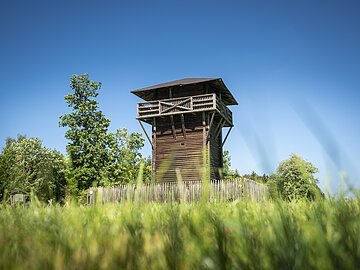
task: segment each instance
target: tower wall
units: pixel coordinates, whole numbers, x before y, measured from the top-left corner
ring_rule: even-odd
[[[202,122],[197,115],[184,115],[185,132],[186,132],[184,137],[180,115],[177,116],[174,116],[174,124],[176,137],[175,139],[170,119],[169,118],[157,119],[156,124],[156,129],[155,140],[155,155],[153,155],[153,162],[155,163],[156,179],[158,181],[177,181],[176,170],[179,171],[184,181],[193,181],[201,179],[201,169],[203,166],[202,151],[203,153],[203,131]]]
[[[144,132],[152,147],[152,170],[154,179],[159,182],[176,181],[181,177],[183,181],[194,181],[208,179],[220,179],[222,175],[221,170],[223,165],[222,140],[222,128],[229,127],[225,140],[233,125],[232,113],[227,106],[237,104],[235,99],[220,78],[186,78],[181,80],[174,81],[132,91],[136,95],[144,100],[137,105],[137,118]],[[150,124],[152,128],[152,135],[149,135],[142,123]]]
[[[156,131],[153,129],[153,142],[154,146],[153,155],[153,160],[155,176],[156,180],[161,182],[168,181],[177,181],[176,170],[179,173],[184,181],[195,181],[203,179],[206,173],[210,173],[210,179],[220,179],[219,169],[222,165],[221,134],[215,139],[215,128],[211,129],[208,143],[206,143],[209,127],[209,113],[191,115],[184,115],[185,132],[185,136],[180,116],[174,117],[174,122],[176,138],[175,137],[169,119],[165,118],[156,120]],[[205,122],[202,121],[203,116],[205,116]],[[215,120],[213,126],[217,124]]]

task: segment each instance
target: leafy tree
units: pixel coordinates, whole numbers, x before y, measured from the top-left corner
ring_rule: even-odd
[[[301,157],[295,154],[292,154],[289,159],[281,162],[278,167],[275,174],[271,176],[271,181],[272,187],[270,188],[274,191],[275,189],[281,197],[286,200],[294,200],[305,198],[310,200],[314,200],[321,192],[317,185],[319,180],[315,178],[314,174],[318,172],[318,169],[311,163],[302,159]]]
[[[24,190],[28,192],[33,191],[38,198],[44,201],[52,199],[58,201],[64,198],[66,182],[64,173],[65,169],[64,157],[61,153],[44,147],[38,138],[27,138],[21,135],[16,139],[7,138],[6,145],[0,156],[0,195],[2,199],[6,190],[9,192],[16,188]]]
[[[146,183],[150,183],[152,180],[152,174],[151,176],[152,168],[152,161],[151,156],[146,157],[148,158],[143,158],[144,165],[143,174],[143,181]]]
[[[110,153],[108,149],[109,137],[107,133],[110,122],[99,109],[99,105],[95,98],[98,96],[98,90],[102,87],[100,82],[90,81],[87,73],[82,75],[72,75],[70,82],[70,86],[74,93],[66,95],[65,98],[67,105],[73,109],[71,113],[60,116],[60,126],[70,128],[66,131],[65,138],[69,140],[67,147],[67,151],[71,159],[72,179],[77,182],[77,186],[79,190],[84,190],[90,187],[95,183],[99,184],[111,159]]]
[[[223,178],[226,179],[232,179],[240,176],[237,170],[235,170],[235,171],[231,169],[231,158],[230,154],[228,150],[224,150],[223,153],[223,166],[222,170]]]
[[[257,174],[255,171],[251,171],[253,172],[251,174],[247,174],[243,175],[244,178],[252,180],[259,183],[263,183],[266,184],[268,182],[269,176],[265,174],[261,175],[263,176]]]
[[[130,133],[125,129],[119,129],[114,133],[108,133],[108,129],[110,122],[99,109],[99,104],[96,98],[101,87],[101,82],[90,81],[87,73],[82,75],[72,75],[70,82],[70,87],[74,92],[64,97],[68,105],[72,109],[71,113],[60,116],[60,126],[64,127],[68,127],[65,136],[69,141],[67,146],[67,150],[69,157],[66,162],[69,168],[66,174],[68,181],[69,189],[72,194],[85,190],[94,185],[105,185],[107,186],[135,182],[139,169],[141,163],[146,161],[139,152],[145,143],[141,133]],[[150,168],[145,166],[145,172],[149,174],[148,169]]]
[[[104,185],[112,185],[128,183],[135,183],[139,172],[140,164],[146,162],[142,156],[140,150],[144,145],[144,139],[140,133],[133,132],[129,134],[126,128],[121,129],[117,129],[115,133],[109,133],[109,146],[111,157],[111,162],[108,167],[107,178],[104,178],[101,184]]]

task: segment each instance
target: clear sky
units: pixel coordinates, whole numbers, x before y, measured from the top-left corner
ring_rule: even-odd
[[[360,136],[360,1],[352,1],[133,1],[31,1],[1,0],[0,5],[0,147],[4,146],[6,137],[24,134],[41,138],[46,146],[65,153],[66,141],[64,137],[65,129],[58,127],[59,116],[69,111],[63,98],[69,91],[69,79],[73,73],[89,73],[92,80],[100,81],[104,84],[99,97],[101,109],[111,121],[111,131],[124,126],[131,131],[142,131],[135,119],[137,98],[129,91],[139,88],[186,77],[222,77],[240,105],[232,108],[235,126],[226,144],[232,158],[232,167],[238,169],[241,174],[248,173],[253,170],[260,174],[272,172],[281,160],[285,159],[292,153],[297,153],[314,164],[319,168],[320,187],[327,188],[329,178],[333,190],[339,186],[339,173],[346,172],[353,184],[360,188],[359,170]],[[146,155],[150,155],[150,148],[147,144],[143,151]]]

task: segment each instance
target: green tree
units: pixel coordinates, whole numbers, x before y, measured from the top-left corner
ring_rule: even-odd
[[[65,136],[69,141],[67,148],[69,158],[65,161],[69,168],[66,173],[70,192],[75,195],[79,191],[85,190],[94,185],[108,186],[121,184],[135,182],[141,163],[147,161],[141,156],[140,149],[143,147],[144,143],[141,133],[130,133],[125,129],[119,129],[114,133],[108,133],[110,122],[99,109],[99,104],[96,98],[101,87],[101,82],[90,81],[87,73],[82,75],[72,75],[70,82],[70,86],[74,93],[64,96],[68,106],[72,108],[71,113],[60,116],[60,126],[64,127],[68,127]],[[149,174],[148,170],[150,166],[145,166],[145,173]]]
[[[40,200],[46,201],[52,199],[58,201],[64,198],[66,185],[65,174],[65,167],[64,158],[62,154],[54,150],[49,149],[43,146],[41,142],[38,138],[29,138],[21,135],[16,139],[7,138],[6,144],[0,156],[0,195],[2,199],[6,190],[9,192],[16,188],[24,190],[28,192],[33,191]]]
[[[149,157],[143,158],[144,165],[143,176],[143,181],[146,183],[150,183],[152,180],[152,160],[151,156],[147,156]]]
[[[305,198],[310,200],[314,200],[321,192],[317,185],[319,180],[315,178],[314,174],[318,172],[318,169],[310,162],[306,161],[296,154],[292,154],[289,159],[282,161],[279,165],[277,169],[275,174],[271,176],[270,182],[272,186],[271,188],[274,193],[275,189],[281,197],[286,200],[295,200]]]
[[[252,180],[259,183],[263,183],[266,184],[268,182],[269,176],[265,174],[264,174],[261,176],[259,175],[254,171],[253,170],[251,174],[247,174],[243,175],[244,178]]]
[[[79,190],[84,190],[90,187],[94,184],[98,184],[104,176],[106,168],[111,160],[111,156],[108,148],[109,140],[108,129],[110,122],[99,109],[98,101],[95,99],[98,95],[98,90],[102,87],[100,82],[90,81],[87,73],[82,75],[72,75],[70,82],[70,86],[74,93],[64,96],[68,106],[72,108],[72,113],[65,114],[60,117],[60,126],[68,128],[64,137],[69,140],[67,147],[67,151],[71,160],[71,179],[76,182]]]
[[[111,162],[107,168],[107,178],[104,178],[101,183],[103,185],[114,185],[128,183],[135,183],[139,172],[140,164],[142,163],[146,163],[146,161],[142,156],[140,152],[141,149],[144,145],[144,140],[141,134],[136,132],[128,133],[128,129],[125,128],[121,129],[117,129],[115,133],[109,133],[109,146],[111,157]]]
[[[231,169],[231,158],[230,154],[228,150],[224,150],[223,153],[223,167],[221,173],[223,174],[223,178],[226,179],[232,179],[240,176],[237,170],[235,170],[235,171]]]

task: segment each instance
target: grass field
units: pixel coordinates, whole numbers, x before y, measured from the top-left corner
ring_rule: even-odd
[[[30,206],[20,207],[0,206],[0,269],[202,269],[360,269],[360,198],[352,199],[330,199],[314,203],[303,201],[290,203],[284,202],[236,202],[217,204],[206,203],[190,204],[139,204],[129,203],[86,207],[74,205],[60,206],[44,206],[34,203]]]

